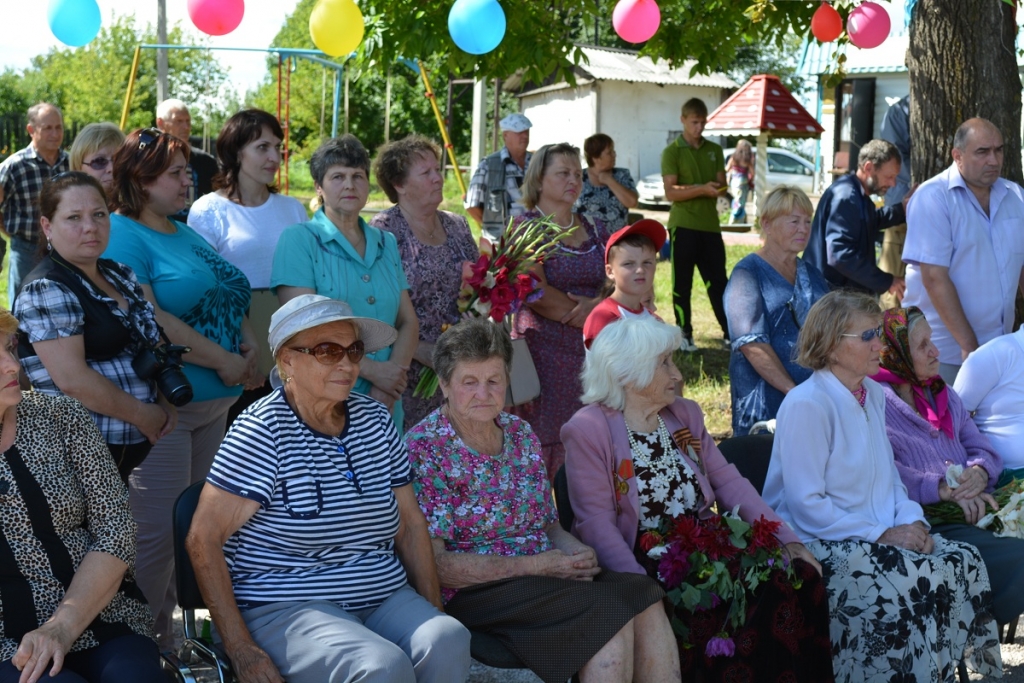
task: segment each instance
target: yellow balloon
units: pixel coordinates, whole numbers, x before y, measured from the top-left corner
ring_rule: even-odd
[[[316,47],[328,55],[336,57],[348,54],[357,48],[364,36],[364,18],[359,8],[353,0],[319,0],[313,9],[309,22],[310,35]]]

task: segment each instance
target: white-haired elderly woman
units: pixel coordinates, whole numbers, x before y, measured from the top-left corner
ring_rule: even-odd
[[[868,376],[878,373],[882,346],[882,314],[874,297],[841,289],[825,295],[811,309],[799,337],[797,361],[814,371],[810,378],[787,394],[780,408],[764,496],[800,537],[823,567],[832,621],[831,634],[837,681],[890,680],[896,672],[905,680],[954,682],[960,659],[983,675],[1001,672],[1000,653],[991,611],[991,593],[987,570],[976,548],[931,534],[920,505],[909,497],[896,466],[886,427],[885,396],[881,386]]]
[[[475,630],[487,632],[500,640],[547,683],[562,683],[577,672],[582,683],[601,681],[666,683],[680,680],[671,628],[662,605],[663,591],[651,579],[600,570],[594,551],[562,529],[558,522],[539,442],[528,423],[502,411],[512,354],[510,337],[503,327],[484,320],[467,320],[446,330],[434,344],[433,360],[445,402],[405,435],[413,463],[416,494],[427,518],[447,612]]]
[[[466,679],[470,663],[468,631],[453,618],[444,615],[427,526],[412,489],[408,454],[386,406],[354,390],[363,354],[394,342],[396,330],[381,321],[354,316],[347,303],[308,293],[292,299],[272,315],[269,342],[284,386],[248,407],[233,424],[219,450],[200,498],[187,541],[198,582],[239,680],[245,683],[322,683],[326,681],[453,683]]]
[[[761,518],[780,520],[748,481],[721,454],[704,425],[699,405],[676,394],[681,375],[673,361],[673,351],[680,347],[681,330],[650,317],[621,320],[606,327],[592,344],[582,374],[585,404],[562,429],[570,500],[575,513],[574,534],[596,550],[599,564],[607,569],[658,577],[657,566],[637,543],[643,532],[659,529],[665,518],[709,517],[713,503],[722,511],[739,506],[739,516],[750,523]],[[733,657],[708,656],[704,646],[723,629],[730,603],[691,613],[679,606],[673,615],[689,626],[690,643],[679,647],[684,679],[691,680],[697,671],[703,672],[703,680],[733,680],[741,669],[758,680],[832,681],[832,667],[828,637],[828,614],[817,562],[784,523],[776,535],[794,561],[803,587],[796,589],[782,581],[771,581],[763,585],[751,601],[746,623],[733,637],[739,645]],[[777,615],[787,613],[802,624],[797,630],[787,627]]]

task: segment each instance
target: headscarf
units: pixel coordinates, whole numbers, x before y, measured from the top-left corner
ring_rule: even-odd
[[[873,379],[894,384],[910,384],[913,392],[914,405],[918,413],[932,425],[946,434],[949,438],[954,438],[953,420],[948,408],[948,388],[939,374],[925,380],[920,380],[915,374],[909,339],[909,318],[913,315],[921,315],[921,310],[916,307],[890,309],[884,312],[882,325],[884,345],[880,355],[881,367]],[[934,407],[924,391],[929,390],[934,400]]]

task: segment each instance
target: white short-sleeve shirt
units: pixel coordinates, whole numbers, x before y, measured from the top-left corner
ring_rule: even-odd
[[[189,210],[188,224],[206,240],[217,253],[244,273],[255,290],[270,287],[270,282],[274,251],[281,233],[289,226],[307,221],[308,216],[302,204],[295,198],[274,193],[262,205],[255,207],[242,206],[216,193],[209,193],[196,200]]]
[[[965,360],[954,384],[954,389],[961,399],[965,408],[973,413],[973,418],[980,431],[987,436],[993,447],[1002,458],[1006,469],[1024,468],[1024,357],[1024,325],[1015,334],[1002,336],[983,345]]]
[[[952,335],[944,326],[921,281],[920,263],[947,267],[965,314],[980,344],[1012,331],[1015,297],[1024,260],[1024,192],[1020,186],[1000,178],[991,189],[988,215],[984,212],[973,193],[967,186],[955,164],[921,185],[909,203],[907,214],[908,230],[902,258],[907,264],[905,306],[919,306],[933,328],[933,341],[939,350],[941,362],[954,365],[962,364],[961,349]]]

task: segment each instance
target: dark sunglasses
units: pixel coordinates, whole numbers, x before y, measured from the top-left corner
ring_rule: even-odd
[[[105,157],[98,157],[88,162],[82,161],[83,165],[88,166],[94,170],[98,171],[102,171],[112,164],[112,159]]]
[[[879,327],[867,330],[859,334],[846,333],[839,335],[843,337],[859,338],[862,342],[870,342],[877,337],[877,338],[881,339],[883,332],[882,326],[877,326]]]
[[[365,347],[362,340],[357,340],[347,347],[333,342],[324,342],[310,348],[294,347],[288,347],[292,350],[310,355],[320,363],[326,365],[334,365],[339,363],[346,354],[352,363],[359,363],[365,355]]]
[[[166,134],[156,128],[147,128],[139,132],[139,141],[138,150],[144,150],[158,140],[161,136]]]

